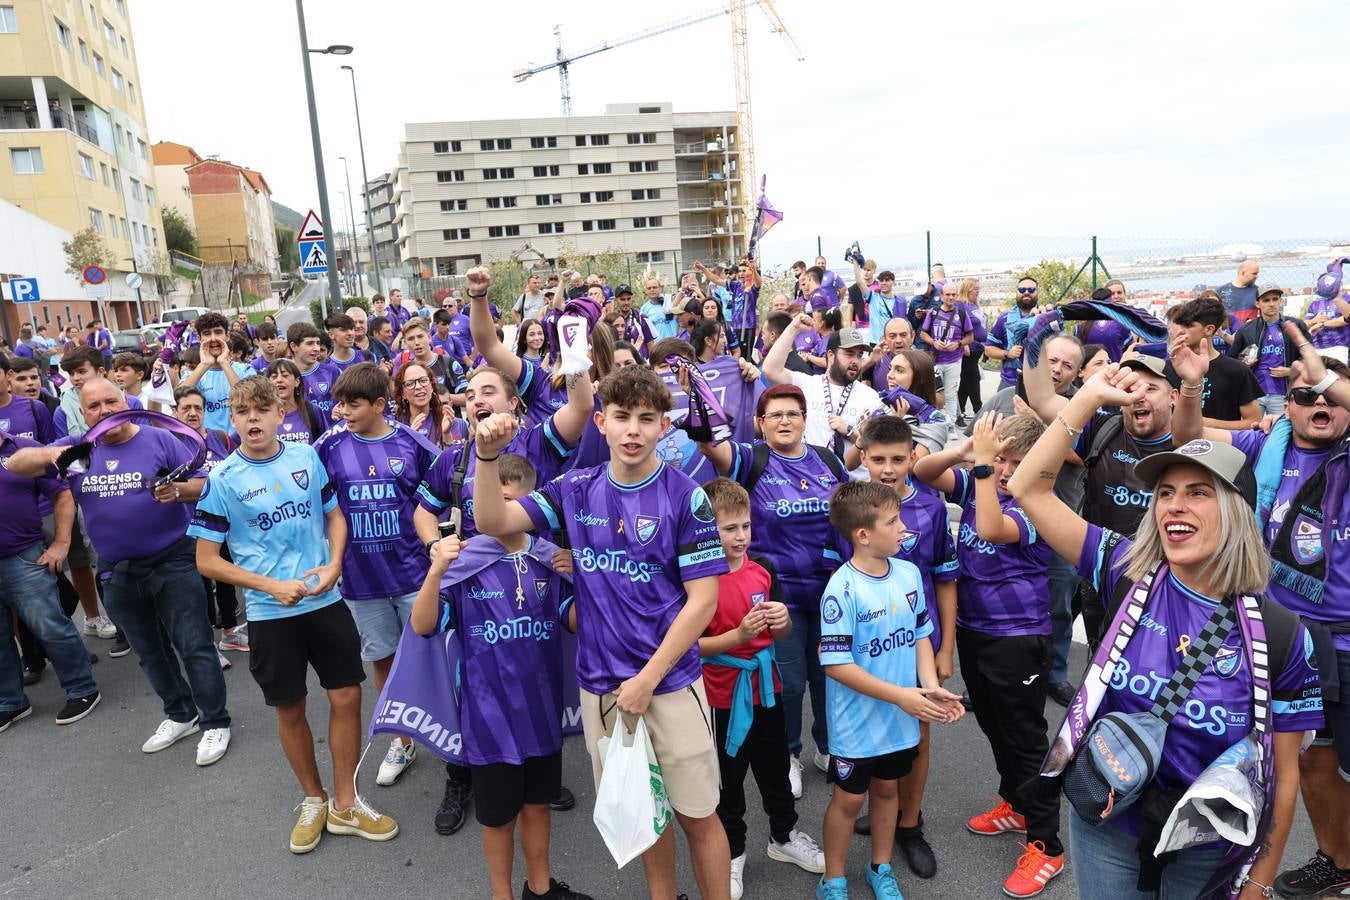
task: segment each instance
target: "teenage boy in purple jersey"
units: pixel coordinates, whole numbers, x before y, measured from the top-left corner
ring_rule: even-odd
[[[925,598],[936,598],[929,618],[934,626],[929,638],[934,656],[937,680],[940,685],[953,675],[956,629],[958,557],[949,526],[945,501],[932,489],[909,478],[914,461],[912,428],[901,417],[888,415],[869,419],[860,430],[858,444],[870,481],[895,489],[900,497],[900,514],[904,532],[896,557],[914,563],[920,574]],[[899,780],[900,811],[897,819],[896,838],[912,872],[923,879],[936,875],[936,859],[923,831],[922,803],[930,766],[930,728],[928,722],[920,721],[921,737],[911,771]],[[864,815],[854,828],[860,833],[870,833],[870,821]]]
[[[356,326],[352,318],[344,313],[334,312],[325,321],[325,328],[334,345],[327,362],[342,372],[352,366],[367,360],[366,354],[355,348]]]
[[[493,538],[481,534],[464,544],[454,534],[432,544],[430,565],[411,613],[412,628],[423,636],[454,629],[461,659],[458,686],[441,686],[458,692],[464,752],[477,798],[475,815],[483,829],[483,847],[494,897],[511,897],[516,823],[528,874],[520,895],[527,900],[591,900],[551,877],[549,861],[550,805],[562,791],[563,655],[561,633],[572,603],[571,584],[552,567],[553,544],[525,532]],[[524,457],[506,453],[497,465],[503,499],[514,501],[534,490],[535,472]]]
[[[5,359],[0,359],[0,431],[8,432],[11,436],[28,438],[42,444],[55,440],[56,436],[50,412],[43,403],[11,391],[11,372]]]
[[[343,555],[341,593],[351,611],[361,637],[361,658],[373,666],[377,692],[383,689],[426,567],[426,553],[413,525],[416,491],[440,452],[422,436],[404,425],[391,423],[385,416],[393,392],[389,376],[375,363],[359,363],[344,371],[333,388],[336,411],[346,426],[330,430],[314,444],[348,524],[349,537]],[[394,737],[377,774],[377,784],[392,785],[415,759],[415,743]]]
[[[715,900],[729,900],[730,872],[728,841],[715,812],[719,801],[718,760],[701,674],[697,642],[717,608],[717,577],[728,570],[711,504],[701,487],[654,455],[658,440],[669,426],[670,393],[655,372],[635,365],[608,375],[599,387],[603,409],[595,419],[611,450],[609,464],[570,472],[516,502],[504,502],[498,483],[497,458],[518,428],[514,416],[499,413],[478,424],[477,446],[480,478],[474,484],[475,515],[481,532],[497,536],[527,531],[565,530],[572,549],[578,625],[577,669],[586,742],[597,785],[604,761],[595,743],[612,732],[620,716],[643,716],[672,807],[687,839],[701,896]],[[643,856],[650,896],[667,900],[675,895],[674,834],[668,829]]]
[[[331,394],[332,388],[340,374],[337,366],[322,360],[324,350],[319,329],[306,322],[297,322],[288,327],[286,338],[290,357],[299,368],[306,398],[321,414],[326,425],[331,419],[333,400]]]
[[[1059,838],[1059,796],[1028,796],[1021,788],[1038,774],[1048,746],[1044,708],[1052,652],[1048,571],[1051,553],[1008,489],[1008,482],[1045,428],[1036,417],[1021,415],[1006,419],[993,412],[978,419],[973,437],[956,448],[933,454],[915,463],[914,474],[963,508],[957,554],[962,569],[958,589],[956,642],[962,671],[977,721],[990,744],[999,777],[999,802],[993,809],[969,818],[967,828],[975,834],[995,835],[1010,831],[1026,831],[1028,847],[1003,886],[1008,895],[1022,898],[1040,892],[1027,887],[1025,871],[1049,866],[1055,876],[1062,869],[1064,849]],[[955,467],[973,456],[975,465],[968,470]]]

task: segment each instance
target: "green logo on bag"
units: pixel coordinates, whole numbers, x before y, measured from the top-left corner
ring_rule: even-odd
[[[664,781],[659,766],[649,763],[650,779],[650,788],[652,796],[654,810],[653,829],[657,835],[661,835],[670,823],[672,817],[669,803],[664,787]]]

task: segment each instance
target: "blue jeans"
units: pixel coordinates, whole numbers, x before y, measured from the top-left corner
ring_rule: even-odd
[[[811,733],[818,750],[823,753],[828,753],[827,723],[825,708],[825,676],[819,660],[820,622],[818,613],[803,613],[791,610],[792,631],[788,636],[775,642],[775,651],[782,689],[782,698],[789,753],[796,758],[802,753],[801,731],[803,699],[809,685],[813,717]]]
[[[1259,406],[1263,415],[1271,415],[1278,416],[1282,414],[1285,408],[1286,398],[1283,394],[1267,394],[1259,398]]]
[[[183,550],[150,570],[119,577],[101,564],[99,576],[104,588],[104,603],[109,614],[125,634],[150,685],[163,702],[165,717],[179,723],[190,722],[196,717],[202,730],[229,726],[230,720],[226,707],[226,688],[207,615],[205,589],[192,555],[192,541],[183,540]]]
[[[1051,684],[1068,681],[1068,665],[1073,627],[1073,600],[1078,588],[1079,580],[1076,568],[1057,554],[1051,553],[1048,569],[1050,600],[1050,610],[1052,651],[1051,666],[1048,677]]]
[[[41,644],[57,675],[68,699],[80,699],[96,693],[98,689],[93,679],[87,650],[71,620],[62,613],[55,577],[47,568],[36,563],[43,550],[43,544],[37,543],[14,556],[0,559],[0,711],[11,712],[25,708],[28,704],[22,688],[21,669],[11,624],[11,612],[15,613]]]
[[[1094,826],[1085,821],[1072,809],[1069,814],[1069,845],[1074,857],[1074,876],[1080,900],[1193,900],[1218,868],[1229,845],[1225,843],[1180,852],[1174,862],[1163,869],[1159,891],[1143,892],[1136,890],[1139,865],[1135,836],[1113,824]]]

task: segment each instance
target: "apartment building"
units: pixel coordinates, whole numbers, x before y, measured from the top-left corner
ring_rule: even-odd
[[[395,182],[394,173],[385,173],[370,181],[365,187],[366,201],[369,207],[374,234],[373,242],[375,255],[381,266],[394,266],[400,264],[398,241],[398,229],[395,223],[394,192]]]
[[[727,262],[744,252],[746,229],[740,207],[739,154],[734,112],[675,113],[670,102],[610,104],[603,115],[406,124],[398,167],[392,175],[395,240],[399,258],[425,277],[460,273],[475,264],[513,257],[534,262],[555,260],[564,243],[579,256],[618,248],[670,277],[696,260]]]
[[[187,172],[188,167],[204,160],[191,146],[162,140],[151,146],[151,154],[157,183],[159,187],[163,207],[174,209],[195,232],[196,228],[191,189]]]
[[[134,325],[136,296],[119,274],[154,269],[156,255],[163,251],[158,193],[147,141],[148,133],[127,0],[0,0],[0,198],[70,234],[92,227],[106,243],[111,268],[103,314],[116,328]],[[37,317],[59,327],[66,326],[66,301],[89,298],[54,297],[34,310]],[[154,278],[147,278],[141,292],[147,321],[158,316]],[[83,325],[84,312],[76,312],[76,325]],[[23,259],[6,264],[22,268]]]

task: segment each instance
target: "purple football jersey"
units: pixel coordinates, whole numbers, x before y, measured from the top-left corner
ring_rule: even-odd
[[[45,405],[30,398],[10,394],[8,403],[4,406],[0,406],[0,432],[6,432],[13,436],[32,439],[40,444],[49,444],[57,438],[51,414]]]
[[[278,438],[283,441],[313,444],[327,429],[332,423],[319,409],[311,404],[310,409],[316,427],[312,431],[307,423],[304,415],[299,408],[286,413],[278,430]]]
[[[469,453],[465,478],[461,493],[463,510],[462,523],[463,537],[467,538],[477,533],[473,519],[473,489],[477,460],[471,444],[458,444],[447,448],[429,469],[416,493],[418,505],[439,517],[447,514],[452,504],[452,489],[454,473],[462,454]],[[501,452],[523,456],[535,467],[537,485],[555,478],[562,470],[565,463],[574,452],[574,448],[569,448],[557,434],[551,417],[544,422],[518,430],[512,440]]]
[[[901,520],[905,530],[897,558],[908,560],[916,566],[922,579],[925,597],[929,598],[931,619],[933,627],[930,639],[935,654],[941,647],[941,624],[935,587],[935,582],[955,582],[960,569],[955,543],[952,537],[946,505],[941,496],[933,489],[924,484],[907,480],[901,492]]]
[[[1263,392],[1268,395],[1285,393],[1287,379],[1273,376],[1270,370],[1275,367],[1287,366],[1282,320],[1265,325],[1259,345],[1259,357],[1253,372]]]
[[[1088,323],[1083,333],[1083,343],[1097,343],[1103,345],[1112,361],[1118,362],[1132,334],[1126,326],[1113,320],[1098,320]]]
[[[4,515],[0,517],[0,559],[9,558],[43,540],[42,524],[44,515],[42,497],[49,500],[61,492],[69,489],[67,482],[59,477],[45,475],[37,478],[22,477],[9,472],[2,464],[19,449],[41,446],[38,442],[27,437],[11,435],[0,432],[0,509],[4,509]]]
[[[110,565],[129,559],[142,559],[156,555],[184,536],[193,514],[192,508],[182,503],[160,503],[154,498],[151,487],[155,479],[192,459],[193,454],[189,447],[168,431],[148,426],[136,426],[138,430],[130,439],[118,445],[95,445],[84,473],[68,472],[73,495],[84,516],[88,537],[101,562]],[[78,443],[80,439],[68,436],[57,441],[53,446],[69,446]],[[198,470],[189,477],[203,477],[204,473]]]
[[[553,546],[533,537],[528,552],[508,555],[494,538],[479,536],[471,540],[442,581],[440,631],[455,628],[460,650],[460,722],[465,756],[471,765],[521,764],[528,758],[552,755],[562,749],[563,675],[562,618],[571,599],[570,585],[539,559],[538,545]],[[486,552],[497,558],[462,580],[456,580],[457,568]]]
[[[711,504],[701,486],[664,462],[643,482],[627,485],[614,482],[606,466],[571,471],[519,501],[539,532],[565,529],[575,563],[574,580],[578,621],[577,675],[580,687],[594,694],[608,694],[642,669],[655,653],[687,598],[683,582],[728,572]],[[671,692],[692,684],[702,673],[696,640],[656,687],[655,694]]]
[[[1215,758],[1248,734],[1253,729],[1253,685],[1240,628],[1234,626],[1210,665],[1205,669],[1168,732],[1155,782],[1165,791],[1183,789],[1191,784]],[[1169,572],[1156,580],[1138,627],[1123,652],[1098,711],[1098,717],[1112,711],[1147,712],[1181,660],[1185,647],[1195,640],[1213,614],[1216,601],[1192,591]],[[1271,708],[1276,732],[1315,730],[1323,724],[1321,691],[1310,638],[1301,624],[1284,671],[1272,674]],[[1089,524],[1078,573],[1105,597],[1113,597],[1118,582],[1125,577],[1123,557],[1131,545],[1131,540]],[[1121,820],[1122,827],[1138,833],[1138,808],[1128,810]],[[1102,557],[1113,540],[1109,565]],[[1106,568],[1104,583],[1097,583],[1102,570]]]
[[[958,582],[958,626],[995,636],[1046,635],[1051,634],[1048,579],[1047,574],[1051,550],[1039,537],[1034,527],[1013,497],[1000,497],[1001,511],[1016,523],[1019,533],[1018,543],[997,544],[979,538],[975,524],[975,481],[966,470],[952,470],[956,480],[955,489],[947,499],[963,508],[959,529],[958,556],[961,577]]]
[[[545,421],[554,413],[561,409],[567,403],[567,393],[565,387],[553,388],[551,374],[537,363],[527,358],[522,358],[521,372],[517,388],[525,409],[525,423],[532,424]]]
[[[427,554],[413,526],[414,496],[439,453],[425,438],[405,426],[397,425],[381,439],[362,438],[341,426],[326,433],[314,446],[327,472],[350,530],[343,558],[341,588],[344,599],[357,600],[404,595],[419,589],[428,568]]]
[[[1312,336],[1312,343],[1319,349],[1345,347],[1350,340],[1350,326],[1330,327],[1324,327]],[[1335,300],[1330,298],[1315,297],[1309,305],[1305,318],[1310,320],[1318,315],[1323,315],[1330,319],[1339,318],[1341,314]]]
[[[358,348],[353,348],[353,354],[351,358],[345,361],[339,360],[334,356],[330,355],[327,363],[337,369],[339,374],[352,366],[367,360],[365,353]]]
[[[974,331],[968,314],[958,307],[950,311],[935,306],[926,313],[920,330],[927,333],[935,340],[960,342],[967,332]],[[954,350],[945,350],[935,351],[935,361],[938,365],[959,362],[963,357],[963,350],[959,347]]]
[[[327,361],[317,365],[307,373],[301,373],[305,398],[321,412],[323,421],[327,424],[330,420],[331,414],[334,403],[331,393],[333,387],[341,373],[338,367]]]
[[[806,446],[801,457],[793,459],[770,451],[766,466],[751,493],[752,552],[768,559],[775,568],[787,604],[794,611],[814,613],[831,574],[845,559],[844,544],[829,521],[829,502],[831,494],[842,483],[816,452]],[[748,481],[754,458],[754,444],[732,443],[733,457],[729,477],[743,485]]]

